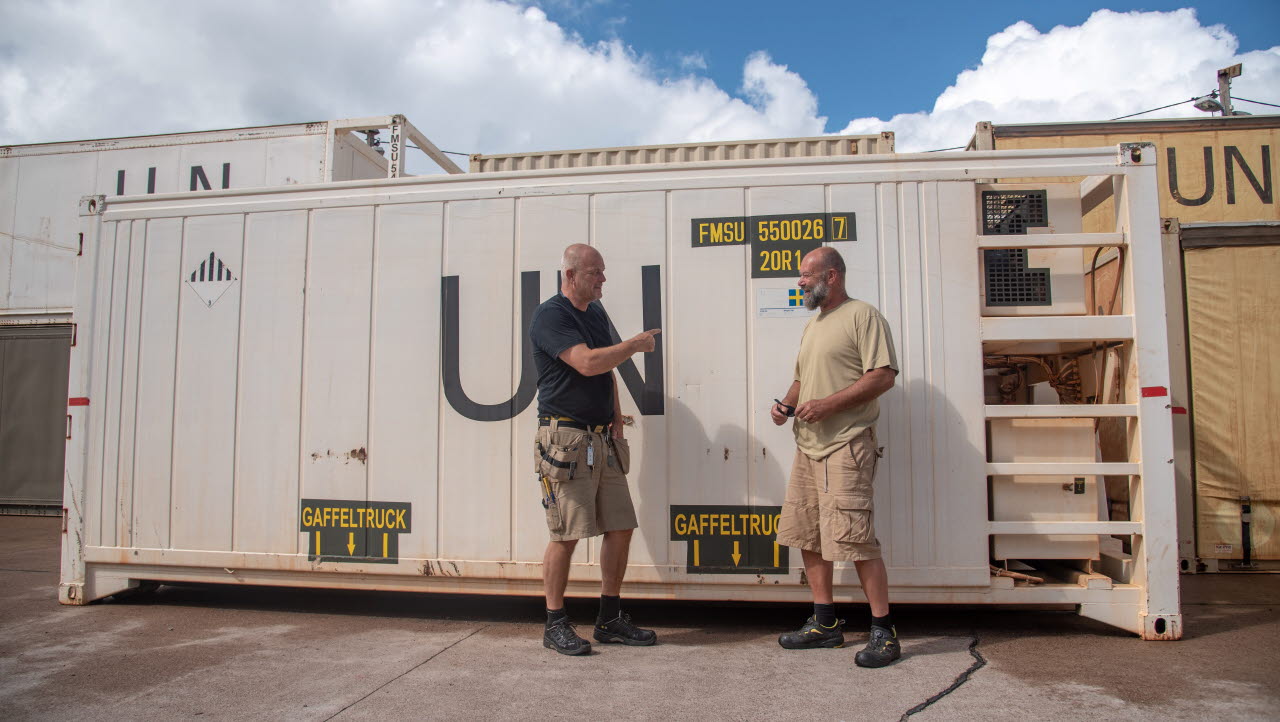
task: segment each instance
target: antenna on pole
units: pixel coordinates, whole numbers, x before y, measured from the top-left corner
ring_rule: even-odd
[[[1236,64],[1217,71],[1219,97],[1219,101],[1222,107],[1222,116],[1231,116],[1236,114],[1232,107],[1230,91],[1230,83],[1232,78],[1239,77],[1242,73],[1242,64]]]

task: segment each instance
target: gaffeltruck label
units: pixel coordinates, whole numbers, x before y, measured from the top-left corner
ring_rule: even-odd
[[[394,563],[398,561],[398,536],[411,531],[411,503],[393,502],[303,499],[300,505],[300,531],[308,535],[308,559],[313,561],[359,563]]]
[[[790,214],[738,217],[699,218],[691,220],[691,245],[698,248],[751,244],[752,278],[798,277],[800,261],[805,254],[827,242],[856,240],[855,214],[851,212],[824,213]]]
[[[788,574],[788,547],[777,544],[776,536],[781,506],[678,505],[670,507],[670,541],[687,541],[686,572],[703,574]]]

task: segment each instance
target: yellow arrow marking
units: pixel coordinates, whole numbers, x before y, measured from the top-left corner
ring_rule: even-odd
[[[773,545],[773,565],[776,569],[776,567],[780,566],[780,554],[779,545],[776,541]]]
[[[735,565],[737,567],[742,556],[739,552],[739,541],[734,540],[734,550],[731,556]]]
[[[382,555],[385,559],[388,555],[388,534],[384,532],[383,537],[382,551]]]
[[[353,555],[355,547],[354,538],[354,532],[349,532],[349,541],[347,547],[349,555]]]
[[[699,540],[694,539],[693,544],[693,566],[700,566],[700,557]]]
[[[317,530],[315,533],[315,552],[316,556],[320,556],[321,552],[321,540],[320,531]]]

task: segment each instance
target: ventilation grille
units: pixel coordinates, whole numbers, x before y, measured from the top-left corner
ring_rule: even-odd
[[[1028,268],[1027,249],[993,249],[984,251],[986,306],[1045,306],[1052,305],[1050,286],[1050,270],[1046,268]]]
[[[983,232],[987,235],[1025,235],[1028,227],[1044,227],[1048,226],[1047,213],[1046,190],[1019,190],[1017,191],[982,191],[983,215]]]

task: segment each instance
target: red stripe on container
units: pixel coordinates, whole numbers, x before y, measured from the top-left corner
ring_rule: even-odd
[[[1171,407],[1172,414],[1178,414],[1185,415],[1188,413],[1186,408],[1178,406]]]
[[[1161,397],[1169,395],[1166,387],[1160,386],[1154,386],[1152,387],[1143,387],[1141,390],[1141,397]]]
[[[87,406],[91,403],[88,397],[74,397],[68,399],[68,406]]]

